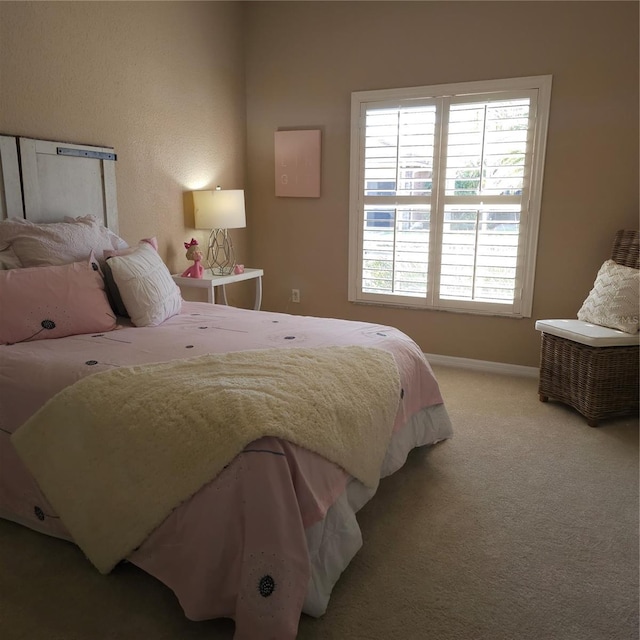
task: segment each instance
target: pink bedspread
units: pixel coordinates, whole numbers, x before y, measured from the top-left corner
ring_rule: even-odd
[[[268,436],[250,444],[222,473],[179,507],[128,559],[173,588],[188,618],[196,620],[218,617],[235,618],[237,639],[263,638],[294,639],[310,575],[305,529],[322,519],[332,503],[345,487],[349,476],[340,468],[312,452]],[[397,431],[420,409],[443,403],[438,386],[417,344],[395,328],[358,322],[251,311],[203,303],[184,303],[182,313],[155,328],[122,327],[116,331],[0,347],[0,514],[47,533],[68,538],[69,534],[19,459],[9,441],[9,435],[54,394],[84,376],[113,367],[158,362],[206,354],[249,349],[360,345],[388,350],[395,356],[403,392],[394,427]]]

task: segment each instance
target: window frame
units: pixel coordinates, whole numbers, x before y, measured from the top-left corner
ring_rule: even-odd
[[[349,207],[349,275],[348,298],[350,302],[376,305],[519,317],[531,317],[533,303],[534,283],[548,123],[550,110],[552,75],[526,77],[436,85],[430,86],[352,92],[351,99],[350,202]],[[501,303],[443,299],[438,296],[442,242],[442,228],[445,202],[467,198],[467,202],[472,203],[473,199],[507,203],[508,196],[446,196],[444,192],[445,165],[441,167],[442,160],[446,161],[446,147],[447,123],[439,122],[445,112],[444,108],[436,110],[436,138],[434,142],[433,175],[434,188],[429,196],[364,196],[365,136],[365,117],[368,106],[382,107],[386,105],[395,107],[414,100],[424,104],[434,102],[443,105],[464,101],[482,100],[491,94],[500,94],[500,98],[524,97],[528,93],[532,100],[529,118],[534,122],[530,130],[532,159],[523,190],[518,242],[518,256],[516,268],[516,288],[513,303]],[[364,230],[364,210],[367,199],[374,197],[379,204],[400,205],[430,201],[429,266],[427,293],[424,297],[362,292],[362,273]]]

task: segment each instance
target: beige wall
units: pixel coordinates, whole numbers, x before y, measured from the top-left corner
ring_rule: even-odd
[[[539,338],[533,327],[535,317],[572,317],[586,295],[617,228],[638,226],[638,4],[634,2],[247,2],[0,2],[0,133],[110,146],[118,152],[117,175],[121,234],[130,244],[147,235],[158,235],[162,254],[173,272],[188,266],[181,243],[194,235],[203,243],[207,233],[192,230],[192,213],[183,201],[186,190],[215,186],[247,189],[247,229],[232,232],[241,263],[266,269],[264,309],[349,318],[395,325],[409,333],[426,352],[536,366]],[[347,256],[350,92],[354,91],[552,73],[553,89],[533,319],[518,320],[354,305],[347,302]],[[275,198],[273,134],[280,127],[317,127],[323,130],[322,198],[317,199]],[[230,292],[231,302],[250,303],[251,283],[243,283]],[[286,303],[292,287],[301,289],[302,304]]]
[[[638,226],[639,203],[638,124],[638,2],[253,2],[248,5],[246,32],[248,206],[252,214],[251,237],[255,265],[265,268],[265,308],[284,311],[291,288],[300,288],[302,303],[288,306],[290,312],[355,319],[398,326],[414,338],[426,352],[534,366],[538,363],[539,335],[533,328],[536,318],[575,317],[618,228]],[[552,99],[540,231],[533,319],[510,319],[428,311],[400,310],[351,304],[347,301],[350,93],[354,91],[536,75],[553,74]],[[275,198],[273,132],[280,128],[317,127],[323,131],[322,194],[320,199]]]
[[[189,264],[184,255],[183,242],[195,236],[203,243],[207,232],[193,231],[193,211],[183,205],[184,191],[221,185],[226,188],[244,188],[245,116],[241,5],[233,2],[0,2],[0,131],[8,134],[114,147],[118,155],[116,170],[121,235],[131,244],[148,235],[158,236],[161,253],[172,271],[183,271]],[[247,243],[245,229],[233,233],[241,256]]]

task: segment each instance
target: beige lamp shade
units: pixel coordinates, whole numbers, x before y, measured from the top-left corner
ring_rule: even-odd
[[[246,226],[244,190],[203,190],[193,192],[195,223],[197,229],[221,229],[242,228]]]
[[[221,190],[218,186],[217,190],[202,190],[193,192],[195,222],[196,229],[210,229],[207,257],[207,261],[213,275],[227,275],[233,273],[236,264],[235,253],[228,229],[246,227],[244,194],[243,190]]]

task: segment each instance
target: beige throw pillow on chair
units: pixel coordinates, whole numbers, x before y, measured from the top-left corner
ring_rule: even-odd
[[[630,334],[637,333],[640,326],[640,270],[618,264],[612,260],[606,260],[598,273],[592,289],[577,315],[579,320],[606,327],[617,329]]]

